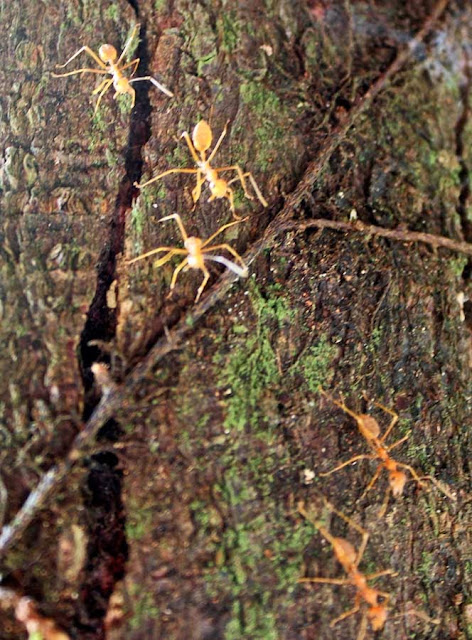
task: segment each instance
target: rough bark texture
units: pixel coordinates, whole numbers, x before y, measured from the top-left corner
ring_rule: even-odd
[[[321,494],[372,534],[361,567],[367,574],[389,567],[398,574],[378,579],[378,588],[391,594],[390,615],[381,638],[472,639],[470,451],[471,365],[470,260],[460,254],[358,233],[295,228],[276,234],[252,264],[250,279],[238,283],[189,329],[184,340],[137,387],[101,431],[95,449],[80,460],[2,562],[2,585],[31,597],[74,638],[314,640],[356,638],[361,616],[353,615],[331,629],[328,622],[354,605],[351,587],[297,584],[300,576],[343,576],[329,546],[296,509],[301,499],[321,517]],[[270,206],[265,209],[236,190],[237,211],[250,219],[225,235],[242,254],[256,244],[314,159],[335,142],[309,193],[293,212],[294,221],[357,219],[386,228],[402,227],[471,243],[470,155],[471,9],[468,2],[451,1],[427,38],[341,138],[339,133],[370,88],[424,24],[436,4],[429,0],[384,2],[169,0],[99,3],[20,0],[0,5],[2,188],[0,243],[0,364],[1,508],[9,522],[45,472],[64,456],[101,397],[90,368],[94,361],[107,362],[118,386],[164,332],[191,311],[201,273],[183,272],[171,299],[166,298],[173,267],[153,269],[151,260],[127,266],[125,261],[156,246],[181,242],[175,224],[156,220],[177,210],[191,233],[206,238],[231,218],[226,200],[207,204],[208,188],[192,212],[193,175],[169,176],[138,193],[132,184],[172,167],[193,166],[181,134],[205,117],[217,137],[228,119],[230,130],[214,161],[220,166],[237,163],[253,173]],[[364,399],[362,392],[398,412],[400,419],[391,441],[411,435],[392,455],[438,482],[423,489],[409,481],[401,498],[390,502],[384,519],[376,519],[386,488],[386,472],[367,496],[361,497],[377,466],[368,460],[323,478],[320,473],[353,456],[369,452],[352,419],[319,394],[320,385],[358,412],[372,411],[384,429],[390,418]],[[138,75],[153,74],[176,93],[170,100],[147,83],[138,83],[134,111],[127,96],[114,102],[111,90],[93,116],[93,75],[53,78],[50,72],[86,43],[95,51],[106,41],[121,49],[135,22],[141,25]],[[0,613],[1,640],[28,637],[7,605]],[[331,531],[359,545],[358,534],[331,515]],[[439,626],[403,613],[410,607],[441,620]],[[96,65],[83,53],[75,67]],[[118,613],[115,625],[105,616],[112,605]],[[204,296],[219,285],[217,269]]]

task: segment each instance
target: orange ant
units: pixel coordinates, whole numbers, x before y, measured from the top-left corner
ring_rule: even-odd
[[[323,389],[319,391],[345,412],[355,419],[360,432],[374,453],[370,455],[357,455],[327,472],[319,474],[323,476],[327,476],[341,469],[358,460],[367,459],[373,460],[378,459],[380,462],[370,482],[361,497],[365,496],[373,487],[377,481],[383,468],[387,469],[389,476],[389,486],[386,492],[384,503],[378,515],[379,518],[383,516],[387,507],[390,490],[394,497],[402,496],[407,479],[407,475],[398,467],[407,469],[420,487],[425,486],[416,472],[411,466],[396,461],[388,453],[407,440],[410,434],[408,434],[388,447],[384,446],[384,442],[398,421],[398,416],[395,412],[381,404],[376,402],[374,404],[393,417],[382,438],[380,436],[380,428],[376,419],[367,414],[356,414],[343,403],[331,398]]]
[[[115,47],[109,44],[105,44],[101,45],[97,54],[86,45],[80,48],[65,64],[55,66],[61,68],[65,67],[84,51],[92,57],[102,69],[83,68],[65,73],[58,74],[52,73],[53,77],[64,77],[82,73],[109,74],[113,77],[111,79],[105,78],[92,93],[92,95],[100,93],[94,110],[95,115],[103,96],[113,83],[115,91],[114,99],[120,94],[129,94],[132,98],[132,108],[135,103],[135,91],[131,84],[140,81],[147,80],[168,96],[172,97],[174,94],[158,82],[155,78],[148,76],[134,78],[132,77],[136,71],[141,59],[137,58],[126,64],[122,65],[121,63],[140,25],[136,24],[119,58]],[[125,77],[123,71],[133,66],[130,78]]]
[[[197,237],[188,236],[179,215],[175,213],[161,218],[159,222],[171,219],[175,219],[180,230],[184,243],[184,248],[168,247],[164,246],[156,248],[127,262],[130,264],[160,252],[168,252],[153,264],[156,268],[166,264],[174,255],[186,255],[185,259],[175,268],[170,286],[170,296],[175,286],[180,271],[192,268],[201,270],[205,276],[198,290],[195,302],[199,300],[200,296],[208,281],[210,274],[205,265],[205,260],[221,263],[240,277],[248,277],[248,268],[238,253],[228,243],[207,246],[215,237],[228,228],[243,221],[239,220],[226,224],[221,227],[205,241]],[[226,249],[242,265],[240,266],[220,255],[212,256],[207,253],[219,249]]]
[[[201,120],[194,128],[191,140],[187,131],[180,136],[185,138],[192,156],[198,168],[170,169],[161,173],[142,184],[134,183],[136,187],[142,188],[167,175],[175,173],[196,173],[196,185],[192,192],[192,198],[195,206],[200,197],[203,184],[208,181],[211,193],[208,203],[218,198],[224,198],[228,199],[233,217],[239,220],[234,207],[234,194],[230,186],[233,182],[240,181],[246,197],[252,201],[253,197],[248,191],[245,178],[249,179],[258,198],[264,207],[269,205],[262,195],[254,178],[250,172],[244,173],[238,165],[234,165],[212,169],[210,165],[227,132],[228,121],[226,124],[221,135],[207,159],[206,154],[212,143],[213,136],[211,128],[205,120]],[[237,172],[237,176],[229,181],[220,178],[218,173],[231,170]]]
[[[353,607],[332,621],[329,627],[333,627],[338,623],[359,611],[363,601],[367,606],[367,611],[363,613],[357,640],[364,640],[368,621],[373,631],[381,630],[384,626],[388,615],[388,605],[391,595],[368,586],[368,581],[384,575],[396,575],[393,571],[389,569],[366,575],[361,572],[358,568],[364,554],[369,537],[369,533],[341,512],[337,510],[329,503],[325,501],[328,508],[341,518],[362,535],[362,541],[358,552],[350,542],[343,538],[335,537],[319,522],[313,520],[304,507],[304,503],[299,501],[298,512],[314,526],[331,545],[335,556],[347,574],[347,578],[334,578],[312,577],[300,578],[298,582],[309,583],[320,583],[338,585],[353,585],[357,590]]]
[[[389,569],[366,575],[360,571],[358,567],[363,557],[370,534],[354,521],[338,510],[325,499],[325,503],[328,509],[333,512],[363,536],[360,548],[356,551],[355,547],[346,539],[334,536],[318,521],[314,520],[306,510],[303,501],[298,502],[298,512],[314,526],[331,545],[335,556],[347,575],[346,578],[307,577],[298,579],[299,583],[316,583],[338,585],[351,585],[357,589],[353,608],[331,621],[330,627],[334,627],[337,623],[357,613],[360,609],[363,601],[368,608],[363,614],[357,637],[357,640],[364,640],[367,629],[367,623],[369,623],[373,631],[379,631],[384,627],[389,613],[388,605],[391,597],[389,594],[369,586],[367,582],[385,575],[398,575],[393,571]],[[431,624],[439,624],[440,620],[431,618],[421,611],[411,609],[403,613],[391,616],[390,619],[409,615],[413,615]]]

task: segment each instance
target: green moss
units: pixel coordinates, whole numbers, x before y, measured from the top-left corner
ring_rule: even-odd
[[[221,42],[221,49],[225,52],[230,54],[237,48],[240,38],[240,26],[236,16],[236,12],[231,10],[227,11],[224,11],[218,15],[217,26]]]
[[[134,233],[140,237],[142,236],[144,227],[144,222],[146,215],[144,208],[141,205],[142,203],[136,200],[133,204],[131,211],[131,223]]]
[[[278,327],[281,323],[290,318],[291,312],[285,299],[280,294],[279,290],[275,288],[268,291],[267,297],[263,296],[256,286],[252,284],[250,296],[252,305],[257,318],[256,327],[253,333],[249,335],[245,339],[229,358],[221,373],[220,380],[221,385],[231,388],[231,397],[227,404],[227,411],[224,425],[229,429],[243,430],[248,424],[255,426],[264,418],[260,409],[260,403],[265,393],[278,382],[280,375],[275,354],[272,347],[270,339],[273,329]]]
[[[315,345],[314,345],[304,354],[293,368],[291,373],[300,373],[303,377],[305,384],[311,393],[319,392],[319,388],[327,385],[327,381],[331,364],[337,353],[337,348],[331,343],[327,337],[323,335]]]
[[[265,171],[273,161],[276,155],[281,153],[283,145],[286,149],[288,112],[276,93],[259,82],[248,82],[240,86],[240,94],[241,100],[247,107],[251,113],[249,119],[256,122],[253,132],[254,142],[258,150],[257,164],[260,169]]]
[[[131,630],[139,630],[147,621],[158,618],[160,611],[154,602],[153,597],[150,593],[140,593],[141,585],[134,584],[130,590],[132,606],[128,623]]]
[[[261,607],[249,609],[245,608],[240,602],[235,602],[232,611],[233,617],[226,627],[224,636],[225,640],[245,640],[249,638],[256,640],[277,640],[279,637],[277,630],[275,617],[272,612],[264,611]]]
[[[105,17],[116,22],[120,22],[120,14],[119,9],[117,4],[113,3],[111,3],[107,9],[105,11]]]
[[[280,435],[275,427],[277,420],[271,423],[265,411],[273,387],[279,383],[281,378],[271,340],[275,340],[279,330],[295,318],[282,289],[278,286],[270,286],[263,290],[251,283],[249,297],[255,318],[254,324],[246,323],[243,332],[233,332],[236,347],[223,364],[220,381],[223,386],[231,386],[232,395],[227,398],[224,425],[230,432],[219,457],[220,480],[213,490],[230,509],[223,530],[219,520],[211,517],[211,507],[200,504],[193,505],[202,529],[199,534],[215,541],[215,562],[208,566],[205,576],[209,597],[226,597],[232,599],[232,615],[225,629],[224,638],[232,640],[246,638],[266,640],[279,638],[278,616],[296,586],[302,562],[302,555],[312,534],[312,528],[303,523],[294,526],[280,505],[274,482],[277,473],[284,467],[293,467],[287,448],[280,446]],[[247,450],[252,452],[250,458],[246,457]],[[263,505],[262,511],[257,505]]]
[[[134,498],[130,498],[127,502],[126,536],[128,540],[139,540],[145,537],[151,530],[153,519],[153,509],[150,507],[141,507]]]
[[[197,64],[197,72],[199,76],[205,76],[205,69],[216,60],[217,56],[217,51],[218,50],[214,49],[209,52],[198,59]]]
[[[421,561],[418,566],[417,572],[423,579],[428,584],[430,584],[432,574],[434,565],[435,564],[433,555],[426,551],[423,551],[421,555]]]

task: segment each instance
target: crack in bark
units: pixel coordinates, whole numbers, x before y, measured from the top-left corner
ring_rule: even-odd
[[[464,156],[464,132],[469,120],[470,110],[470,100],[469,96],[472,85],[472,64],[467,49],[464,47],[464,80],[460,87],[460,93],[462,109],[461,113],[456,123],[455,128],[456,153],[460,168],[459,174],[460,186],[460,191],[458,200],[457,211],[460,217],[464,238],[468,242],[472,242],[472,223],[469,219],[467,213],[467,205],[470,194],[470,188],[469,169]]]
[[[118,458],[112,451],[105,451],[93,455],[87,462],[89,469],[83,494],[88,538],[87,557],[74,623],[82,637],[100,640],[105,637],[104,622],[109,600],[117,581],[124,577],[124,569],[128,556],[128,546],[125,533],[125,516],[122,498],[122,471],[118,469]],[[130,118],[130,125],[125,156],[125,175],[120,184],[110,224],[108,245],[103,249],[98,262],[96,291],[88,311],[78,350],[79,362],[85,394],[83,420],[87,421],[100,400],[91,369],[93,362],[108,361],[108,356],[92,341],[107,342],[115,337],[119,307],[110,309],[107,303],[107,293],[116,277],[117,256],[124,251],[126,215],[139,191],[132,185],[141,178],[143,165],[142,150],[150,136],[151,105],[149,98],[149,84],[140,82],[136,86],[136,102]],[[147,50],[146,25],[141,25],[140,40],[136,52],[140,60],[140,75],[148,75],[149,57]],[[116,441],[122,432],[119,424],[112,418],[101,427],[98,437],[103,441]],[[137,2],[130,2],[137,15],[138,11]]]

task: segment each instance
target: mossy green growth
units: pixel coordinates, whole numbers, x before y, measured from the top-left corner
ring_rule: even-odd
[[[141,585],[133,584],[130,589],[130,595],[133,596],[132,601],[132,609],[128,624],[131,630],[139,630],[146,620],[158,619],[160,613],[159,608],[155,605],[153,597],[149,592],[140,593]]]
[[[257,163],[259,170],[266,171],[277,155],[281,153],[283,147],[287,153],[287,123],[291,120],[284,105],[276,93],[259,82],[251,81],[240,86],[240,93],[241,101],[246,105],[250,112],[250,119],[254,124],[253,135],[254,139],[254,145],[258,150]]]
[[[111,3],[107,9],[105,11],[105,17],[116,22],[119,22],[120,18],[120,14],[119,9],[117,4],[113,3]]]
[[[236,12],[231,10],[221,12],[217,20],[217,27],[220,34],[221,42],[221,49],[225,52],[230,54],[237,48],[240,37],[240,26],[236,16]]]
[[[130,498],[127,504],[128,512],[126,524],[126,534],[128,540],[139,540],[146,536],[151,531],[153,519],[153,511],[152,506],[141,507],[135,499]]]
[[[144,227],[145,212],[143,207],[139,205],[136,200],[133,204],[131,211],[131,223],[134,233],[140,237],[142,236]]]
[[[226,519],[224,531],[217,532],[216,562],[206,573],[206,584],[210,596],[232,598],[232,615],[223,635],[226,640],[252,639],[275,640],[279,639],[279,615],[290,594],[296,587],[304,550],[313,533],[312,528],[303,522],[295,523],[287,517],[274,482],[274,477],[283,468],[292,466],[288,449],[281,446],[280,434],[269,426],[264,409],[273,389],[282,381],[271,340],[275,339],[279,330],[294,319],[294,313],[281,287],[273,284],[263,290],[250,283],[249,298],[255,318],[253,326],[247,321],[247,333],[233,333],[237,345],[224,364],[220,379],[221,384],[231,388],[231,395],[227,400],[224,425],[230,432],[226,447],[219,457],[221,482],[215,489],[233,514]],[[203,524],[205,536],[210,537],[212,533],[210,525]]]
[[[319,391],[320,387],[326,386],[330,368],[333,360],[337,354],[337,350],[336,346],[332,344],[326,336],[322,335],[315,345],[311,347],[307,351],[298,361],[291,371],[292,374],[301,374],[308,389],[311,393],[315,393]]]
[[[232,614],[232,618],[226,627],[224,636],[225,640],[245,640],[249,638],[256,640],[278,640],[279,636],[276,626],[276,621],[273,612],[265,611],[259,606],[257,609],[245,607],[242,602],[237,601],[233,603]]]
[[[245,340],[234,351],[223,368],[220,378],[221,385],[230,387],[232,395],[227,404],[227,412],[224,425],[229,429],[243,430],[247,425],[256,426],[264,417],[259,407],[259,403],[267,390],[278,382],[280,376],[274,351],[270,339],[271,332],[292,315],[286,300],[281,296],[279,291],[273,288],[265,298],[257,287],[254,283],[250,290],[250,298],[257,319],[254,332],[246,336]]]

